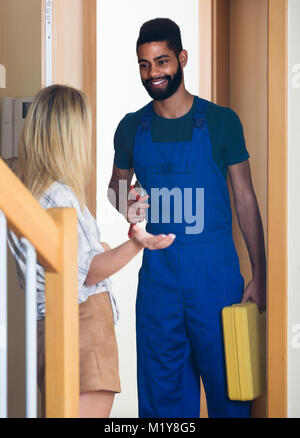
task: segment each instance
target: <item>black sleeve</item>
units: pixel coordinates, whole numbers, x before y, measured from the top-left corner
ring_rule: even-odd
[[[233,165],[241,162],[247,160],[250,156],[248,152],[246,147],[243,129],[241,122],[237,114],[232,110],[228,108],[226,112],[226,116],[224,119],[224,129],[223,133],[224,137],[224,145],[223,154],[224,160],[227,166]]]
[[[125,116],[120,122],[116,130],[114,137],[114,147],[115,151],[114,162],[115,166],[121,169],[128,169],[133,168],[133,157],[134,141],[135,133],[133,136],[128,129],[127,116]]]

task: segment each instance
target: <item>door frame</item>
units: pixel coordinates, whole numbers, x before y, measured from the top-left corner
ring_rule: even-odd
[[[97,70],[97,0],[52,0],[53,12],[52,75],[52,84],[65,84],[82,90],[87,96],[90,102],[92,110],[92,170],[90,180],[86,190],[87,205],[92,214],[96,217],[97,205],[96,187],[97,165],[97,147],[96,143],[97,133]],[[43,71],[42,86],[45,86],[45,71],[44,67],[45,61],[45,16],[46,0],[42,0],[42,61]]]
[[[268,283],[268,297],[267,304],[268,308],[267,329],[267,416],[273,418],[287,418],[287,114],[288,92],[288,48],[287,44],[288,30],[288,0],[269,0],[269,20],[268,89],[269,93],[268,104],[268,221],[268,263],[267,267]]]
[[[267,194],[268,198],[267,241],[267,359],[266,417],[271,418],[287,418],[287,103],[288,99],[287,70],[288,0],[268,0],[268,183]],[[212,101],[221,105],[228,105],[228,82],[229,60],[228,54],[229,6],[230,0],[199,0],[199,7],[203,11],[204,1],[206,8],[210,8],[211,30],[211,63],[212,67],[210,84],[206,89]]]

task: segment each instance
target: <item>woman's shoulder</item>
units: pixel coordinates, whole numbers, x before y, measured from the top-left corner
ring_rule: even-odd
[[[58,181],[52,183],[41,197],[39,201],[43,208],[68,207],[72,207],[80,210],[80,204],[76,196],[71,188],[65,184]]]

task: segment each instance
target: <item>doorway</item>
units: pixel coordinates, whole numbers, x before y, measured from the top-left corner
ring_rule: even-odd
[[[150,98],[141,83],[136,53],[136,43],[141,25],[145,22],[156,17],[167,17],[178,23],[182,31],[183,45],[189,49],[189,60],[185,75],[186,84],[190,92],[194,94],[199,94],[199,62],[200,54],[198,36],[198,0],[190,0],[186,3],[179,0],[152,0],[150,9],[148,0],[130,0],[130,12],[126,1],[120,0],[98,0],[98,100],[98,130],[97,169],[98,219],[101,231],[112,247],[116,246],[125,240],[128,232],[128,225],[124,218],[112,207],[107,198],[107,189],[111,175],[114,153],[114,147],[113,143],[114,133],[121,119],[128,113],[136,111],[148,103]],[[121,316],[116,328],[119,349],[120,371],[123,392],[117,396],[112,411],[112,417],[134,417],[138,415],[136,379],[135,313],[134,312],[138,278],[137,274],[142,262],[142,254],[139,254],[121,271],[112,276],[113,286],[120,308]]]
[[[266,395],[252,402],[252,417],[287,417],[287,219],[287,37],[288,0],[280,0],[200,0],[200,5],[210,3],[212,39],[211,62],[212,66],[211,81],[211,95],[214,102],[231,107],[237,112],[242,121],[247,146],[249,153],[254,186],[258,200],[264,226],[267,255],[267,368],[267,384]],[[241,269],[246,283],[250,280],[251,272],[248,255],[235,216],[233,222],[234,236],[241,263]]]

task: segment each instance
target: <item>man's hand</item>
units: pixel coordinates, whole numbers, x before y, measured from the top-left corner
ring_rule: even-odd
[[[264,281],[258,281],[254,279],[252,279],[247,286],[244,292],[241,303],[249,302],[247,301],[253,302],[257,305],[260,311],[266,310],[266,285]]]
[[[136,192],[141,194],[139,188],[135,188],[134,190],[130,190],[131,181],[134,174],[134,169],[119,169],[114,165],[111,179],[109,184],[108,193],[108,198],[110,202],[125,218],[130,223],[136,223],[144,221],[146,215],[145,210],[150,207],[146,201],[150,196],[142,196],[138,201],[136,198]]]
[[[129,192],[127,206],[127,221],[132,224],[135,224],[144,221],[146,216],[146,209],[149,208],[149,204],[147,202],[149,195],[143,196],[145,197],[140,197],[137,190],[132,188]]]
[[[150,250],[163,249],[171,245],[173,242],[176,236],[172,234],[167,235],[159,235],[155,236],[147,232],[136,225],[134,225],[132,231],[133,235],[132,239],[142,247],[150,249]]]

